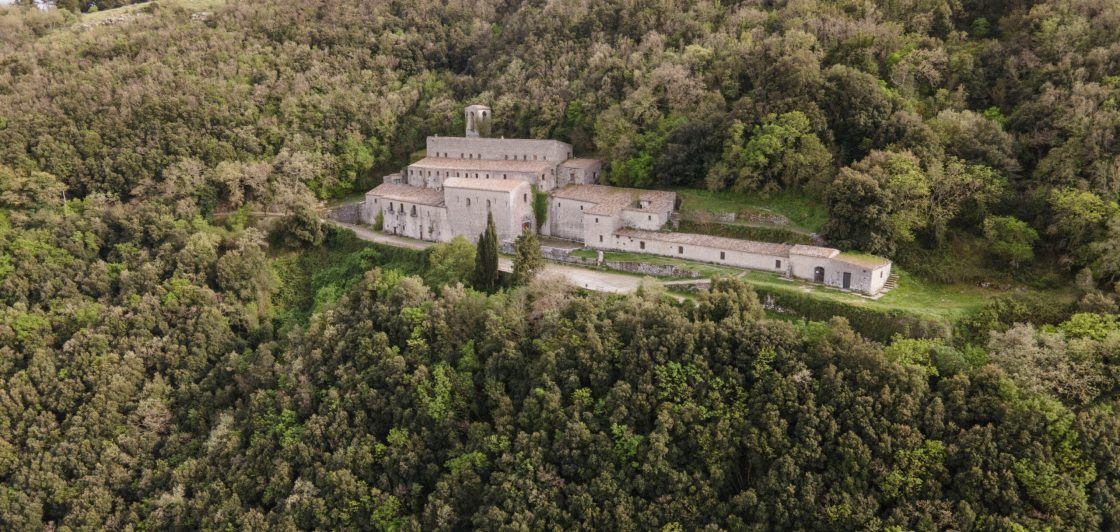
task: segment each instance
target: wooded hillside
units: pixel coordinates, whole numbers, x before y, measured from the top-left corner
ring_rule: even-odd
[[[1120,5],[1103,0],[848,2],[491,1],[247,1],[198,8],[170,1],[134,6],[104,25],[67,11],[0,10],[0,529],[234,528],[427,529],[1114,529],[1120,527],[1120,421],[1114,416],[1120,384],[1116,281],[1120,280]],[[629,297],[570,292],[547,280],[483,290],[472,288],[474,248],[457,241],[423,253],[365,245],[319,223],[312,204],[361,190],[406,162],[427,135],[461,133],[463,105],[479,101],[494,107],[494,135],[562,138],[609,161],[608,182],[636,187],[689,187],[776,195],[826,206],[824,236],[837,245],[890,256],[922,279],[1076,287],[1074,307],[1015,290],[956,323],[951,338],[866,341],[846,321],[771,320],[748,285],[727,279],[683,303],[653,289]],[[256,228],[246,207],[286,208],[292,215]]]

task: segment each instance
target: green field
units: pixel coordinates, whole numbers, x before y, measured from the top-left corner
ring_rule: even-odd
[[[778,214],[787,218],[792,224],[791,229],[798,228],[811,232],[817,232],[822,228],[828,217],[827,208],[824,204],[812,200],[801,194],[790,192],[782,192],[765,196],[755,193],[743,193],[728,191],[714,192],[700,189],[684,188],[673,189],[681,201],[680,209],[715,213],[728,212],[760,211]]]

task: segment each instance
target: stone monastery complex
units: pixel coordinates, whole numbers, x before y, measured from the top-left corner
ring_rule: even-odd
[[[570,144],[554,140],[486,138],[479,135],[492,118],[491,108],[479,104],[466,107],[466,137],[427,137],[427,156],[409,165],[404,172],[385,176],[384,183],[366,193],[360,216],[364,223],[372,224],[380,216],[384,232],[430,241],[446,242],[458,235],[475,242],[486,227],[487,213],[492,213],[500,241],[512,241],[524,230],[536,227],[533,205],[535,191],[548,193],[547,216],[539,228],[542,235],[578,242],[590,249],[654,254],[765,271],[871,295],[882,290],[891,272],[890,260],[823,247],[758,242],[666,230],[676,206],[676,193],[597,185],[602,165],[599,160],[574,158]]]

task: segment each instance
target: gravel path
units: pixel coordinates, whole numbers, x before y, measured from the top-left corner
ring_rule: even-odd
[[[614,293],[626,293],[635,291],[644,282],[658,282],[636,276],[606,271],[588,269],[546,261],[542,275],[559,277],[574,286],[591,290]],[[359,239],[389,245],[413,249],[426,249],[435,243],[387,234],[356,225],[330,220],[323,221],[352,230]],[[513,264],[510,259],[502,257],[499,260],[499,270],[510,272]]]

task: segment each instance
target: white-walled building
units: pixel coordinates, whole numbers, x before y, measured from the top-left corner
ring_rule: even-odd
[[[475,242],[485,229],[488,214],[493,216],[499,241],[513,241],[522,231],[536,227],[533,205],[535,193],[547,193],[547,213],[539,228],[543,235],[579,242],[588,248],[653,254],[765,271],[868,294],[879,293],[890,275],[890,260],[815,246],[766,243],[664,230],[676,206],[675,192],[632,189],[597,185],[602,166],[599,160],[573,158],[571,145],[553,140],[483,138],[493,114],[488,106],[472,105],[466,109],[466,137],[428,137],[426,156],[399,173],[386,176],[383,184],[368,192],[360,213],[361,221],[374,225],[380,218],[383,232],[442,243],[460,235]]]

